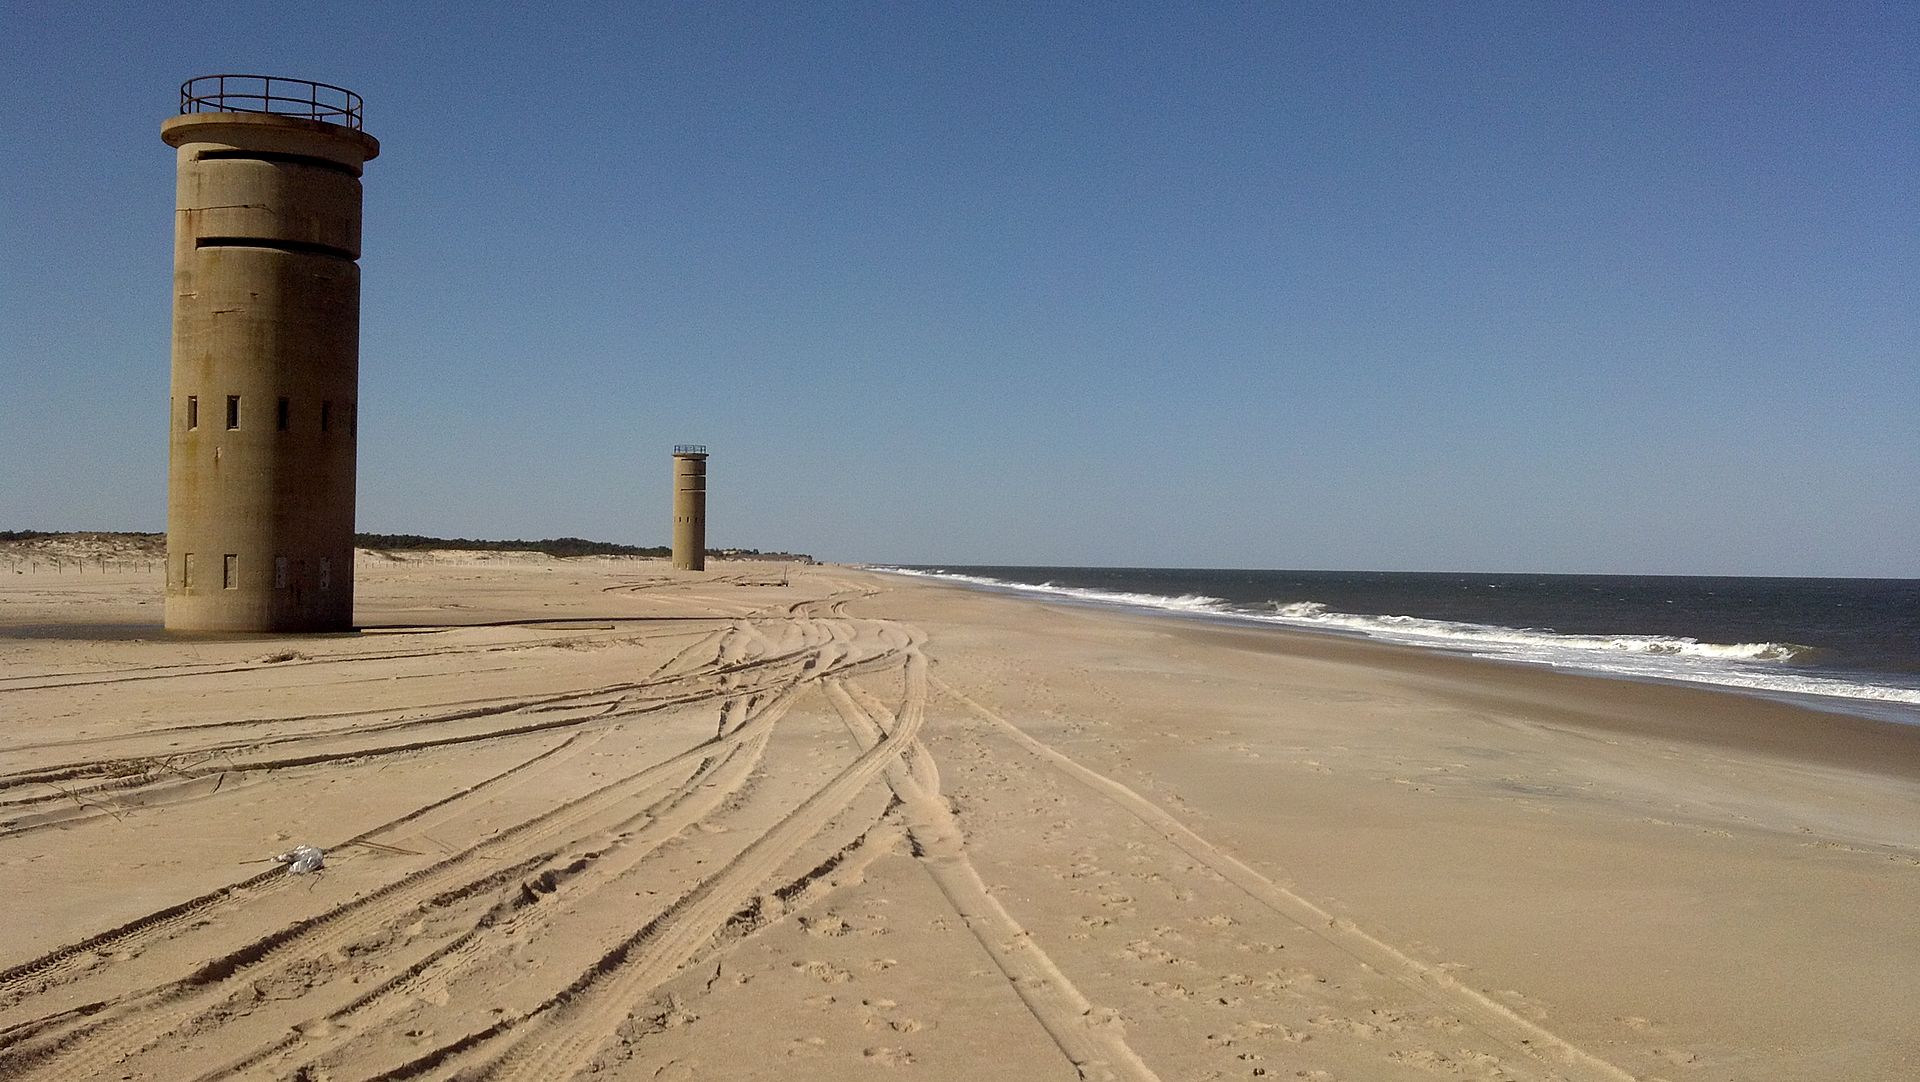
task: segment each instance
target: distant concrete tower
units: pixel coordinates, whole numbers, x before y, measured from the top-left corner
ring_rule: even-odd
[[[361,98],[343,88],[280,77],[221,75],[191,79],[181,87],[181,114],[162,123],[162,139],[178,151],[165,624],[170,630],[341,631],[352,627],[362,165],[378,154],[378,141],[362,132]]]
[[[672,566],[676,569],[703,571],[705,561],[705,530],[707,451],[705,445],[676,445],[673,452],[674,502],[674,521],[672,551]]]

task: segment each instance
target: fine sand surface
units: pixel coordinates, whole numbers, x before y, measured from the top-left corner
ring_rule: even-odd
[[[839,1079],[1286,1079],[1851,1080],[1920,1078],[1920,731],[1704,691],[1580,678],[1372,644],[1015,599],[839,568],[722,563],[693,575],[647,560],[361,553],[358,634],[303,638],[161,637],[157,572],[0,572],[0,1079],[380,1078]],[[328,850],[323,872],[297,876],[263,859],[303,842]]]

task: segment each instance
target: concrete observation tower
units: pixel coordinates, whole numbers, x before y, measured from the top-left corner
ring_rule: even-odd
[[[703,445],[676,445],[673,450],[674,512],[672,551],[672,567],[676,569],[702,571],[705,563],[705,531],[707,448]]]
[[[352,627],[361,229],[363,164],[378,155],[378,141],[363,132],[361,96],[327,84],[265,76],[218,75],[193,78],[181,86],[180,113],[161,124],[162,139],[178,150],[165,623],[170,630],[342,632]]]

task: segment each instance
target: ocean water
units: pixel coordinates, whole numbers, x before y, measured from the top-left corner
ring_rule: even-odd
[[[1340,634],[1623,678],[1707,684],[1905,723],[1920,724],[1920,580],[1364,572],[992,566],[877,567],[873,570],[945,579],[982,588],[1195,617]]]

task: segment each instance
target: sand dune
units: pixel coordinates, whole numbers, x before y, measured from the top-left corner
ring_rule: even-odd
[[[1920,989],[1920,732],[1708,692],[1567,677],[1354,642],[1138,617],[820,567],[721,564],[711,574],[676,574],[654,561],[436,555],[360,561],[360,635],[296,638],[160,638],[157,574],[21,572],[0,590],[0,827],[0,1078],[713,1078],[1896,1079],[1920,1063],[1910,1007]],[[327,849],[326,869],[298,877],[266,859],[301,842]]]

